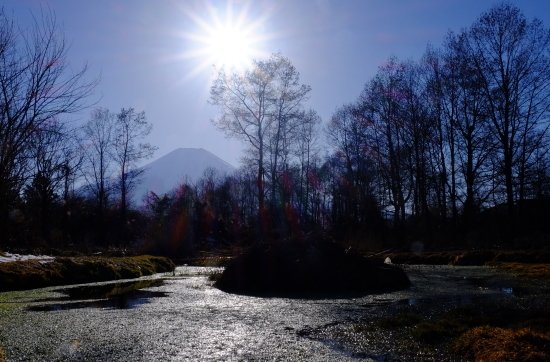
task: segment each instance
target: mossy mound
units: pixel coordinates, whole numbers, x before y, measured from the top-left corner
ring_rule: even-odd
[[[410,287],[410,281],[404,271],[399,267],[370,259],[351,251],[347,251],[332,242],[289,242],[259,244],[237,257],[227,267],[214,285],[221,290],[232,293],[250,295],[298,297],[320,295],[364,295],[369,293],[399,290]]]
[[[174,271],[175,265],[168,259],[163,257],[145,256],[112,258],[96,256],[92,257],[59,257],[51,261],[30,260],[0,263],[0,291],[23,290],[51,286],[97,282],[121,279],[135,278],[156,273]]]

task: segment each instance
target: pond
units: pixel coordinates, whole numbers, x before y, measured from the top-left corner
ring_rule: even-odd
[[[373,348],[349,331],[355,321],[378,317],[400,308],[418,308],[422,310],[442,310],[493,298],[513,298],[537,291],[537,289],[515,283],[505,275],[487,267],[412,266],[406,268],[413,284],[410,290],[383,294],[369,295],[359,298],[323,299],[264,298],[227,294],[212,287],[206,276],[215,269],[195,267],[177,267],[176,276],[160,274],[131,281],[89,284],[84,286],[47,288],[29,291],[0,293],[0,343],[10,361],[355,361],[388,361],[386,352]]]

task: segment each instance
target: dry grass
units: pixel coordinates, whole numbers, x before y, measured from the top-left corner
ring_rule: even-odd
[[[378,321],[370,321],[354,325],[353,328],[356,333],[364,333],[369,339],[374,340],[380,336],[392,339],[402,347],[410,343],[406,350],[423,350],[429,354],[438,350],[458,360],[491,361],[550,361],[550,295],[537,295],[518,298],[501,299],[498,303],[490,301],[455,308],[438,317],[425,315],[424,313],[414,314],[410,312],[404,312],[398,315],[383,318]]]
[[[206,257],[199,257],[191,259],[190,264],[194,266],[215,267],[225,267],[230,264],[234,257],[226,256],[208,256]]]
[[[434,322],[424,322],[417,324],[415,328],[412,330],[412,334],[415,339],[425,343],[436,345],[444,342],[445,340],[456,337],[468,330],[468,326],[460,321],[451,319],[445,319]]]
[[[208,280],[212,282],[216,282],[221,278],[222,274],[222,272],[218,272],[216,273],[211,274],[208,276]]]
[[[213,251],[200,251],[193,257],[189,259],[189,265],[195,266],[214,267],[227,267],[236,256],[241,254],[247,250],[247,247],[234,246],[229,248],[222,249],[218,249]]]
[[[505,262],[501,263],[495,263],[494,265],[498,267],[499,269],[515,273],[517,277],[523,278],[541,280],[541,281],[550,282],[550,264],[530,264],[514,262]]]
[[[495,308],[491,303],[474,306],[460,307],[450,311],[440,319],[418,323],[411,332],[412,336],[417,340],[429,344],[436,345],[450,341],[450,352],[459,356],[479,361],[550,361],[550,345],[549,312],[544,301],[535,302],[531,297],[518,300],[519,304],[501,305]]]
[[[459,337],[453,347],[454,352],[465,357],[481,362],[503,362],[510,361],[527,362],[550,361],[550,334],[541,334],[525,328],[516,330],[485,326],[481,326],[468,331]]]

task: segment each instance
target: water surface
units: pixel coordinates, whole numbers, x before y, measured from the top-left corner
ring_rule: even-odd
[[[421,310],[452,308],[457,305],[468,305],[482,299],[499,298],[513,298],[518,287],[504,275],[485,267],[425,267],[406,267],[414,286],[410,289],[398,292],[368,295],[358,298],[312,299],[264,298],[227,294],[214,288],[206,278],[211,269],[192,267],[178,267],[175,278],[161,274],[141,279],[143,287],[119,294],[112,294],[112,290],[124,290],[136,285],[134,280],[127,283],[98,283],[71,288],[48,288],[25,292],[0,293],[0,341],[10,360],[19,361],[310,361],[361,361],[393,360],[384,352],[370,348],[367,342],[350,332],[355,321],[377,318],[391,310],[402,308],[417,308]],[[85,290],[108,291],[99,298],[99,294],[85,295]],[[347,344],[340,343],[342,339],[350,340]]]

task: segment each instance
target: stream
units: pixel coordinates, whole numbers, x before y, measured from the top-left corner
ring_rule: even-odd
[[[497,298],[514,298],[537,291],[534,287],[519,284],[507,275],[488,267],[412,266],[405,267],[414,286],[408,290],[390,293],[369,295],[359,298],[324,298],[310,299],[264,298],[227,294],[213,287],[206,277],[216,269],[184,266],[177,268],[175,274],[159,274],[134,280],[90,284],[66,287],[54,287],[17,292],[0,293],[0,345],[4,350],[7,361],[359,361],[393,361],[386,351],[370,346],[368,342],[352,332],[353,323],[360,320],[376,319],[404,308],[438,312],[459,306]]]

